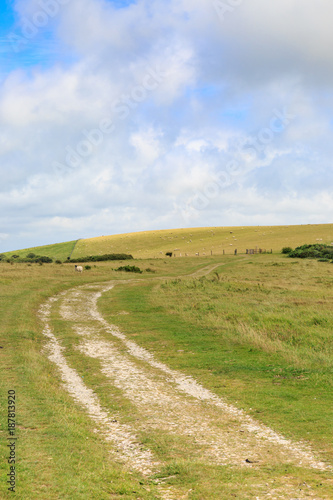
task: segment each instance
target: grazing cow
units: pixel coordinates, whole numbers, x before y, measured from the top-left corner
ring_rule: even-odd
[[[84,267],[80,266],[75,265],[75,271],[82,272],[83,272],[83,268]]]

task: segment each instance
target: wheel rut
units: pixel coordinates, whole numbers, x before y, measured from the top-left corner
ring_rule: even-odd
[[[102,294],[111,290],[119,281],[78,286],[50,298],[39,310],[39,316],[44,326],[43,332],[47,339],[45,350],[49,359],[57,365],[65,388],[78,404],[85,409],[96,425],[97,429],[126,465],[147,477],[161,470],[164,465],[148,448],[142,446],[138,434],[152,430],[182,437],[196,448],[198,460],[216,464],[255,468],[276,465],[281,463],[325,471],[331,468],[317,457],[305,444],[293,442],[253,419],[243,411],[232,405],[201,385],[193,378],[171,368],[155,359],[151,353],[126,337],[117,327],[108,323],[99,312],[97,303]],[[63,347],[51,325],[51,311],[54,306],[58,306],[61,319],[67,322],[78,339],[77,349],[85,356],[99,360],[102,373],[110,384],[115,387],[138,409],[141,416],[135,427],[123,423],[121,414],[111,413],[102,406],[93,390],[86,386],[78,373],[68,364]],[[307,491],[305,496],[287,482],[279,487],[265,484],[258,486],[258,498],[318,498]],[[160,497],[166,499],[177,499],[177,495],[169,486],[167,491],[160,485]],[[216,265],[200,271],[201,275],[211,271]]]

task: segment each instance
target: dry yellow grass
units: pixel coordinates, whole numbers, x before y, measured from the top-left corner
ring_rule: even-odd
[[[298,226],[255,226],[233,227],[216,227],[181,229],[176,229],[130,233],[79,240],[73,254],[74,258],[92,254],[117,253],[130,253],[136,258],[156,258],[164,256],[166,251],[171,251],[178,256],[194,256],[198,252],[200,256],[209,255],[222,255],[223,251],[227,254],[232,254],[236,248],[239,253],[245,253],[246,249],[259,248],[269,251],[278,252],[285,246],[295,247],[307,243],[333,243],[333,224],[310,225]]]
[[[166,252],[173,252],[177,257],[183,256],[195,257],[198,252],[200,257],[214,255],[233,254],[235,249],[240,253],[245,253],[247,249],[260,248],[267,251],[280,252],[283,247],[288,246],[295,247],[303,244],[320,243],[332,244],[333,240],[333,224],[325,224],[317,225],[309,224],[294,226],[256,226],[222,227],[190,228],[148,231],[97,237],[62,243],[6,252],[6,256],[9,257],[14,254],[24,257],[30,252],[64,261],[73,251],[72,258],[109,253],[125,253],[132,254],[134,258],[164,258]]]

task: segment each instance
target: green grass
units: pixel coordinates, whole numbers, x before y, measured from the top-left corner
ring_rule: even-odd
[[[6,257],[9,258],[13,255],[17,255],[22,258],[24,258],[31,252],[36,254],[36,255],[49,257],[55,260],[58,259],[64,261],[69,257],[77,242],[75,241],[70,241],[68,242],[60,243],[24,249],[9,252],[5,252]]]
[[[308,441],[328,459],[333,460],[332,430],[333,426],[333,392],[332,387],[333,343],[332,339],[333,321],[332,304],[333,266],[315,262],[293,262],[282,256],[255,256],[251,259],[227,260],[228,264],[206,278],[185,278],[137,286],[119,285],[99,300],[103,315],[169,365],[190,374],[221,396],[243,408],[259,420],[293,439]],[[131,314],[114,316],[124,310]]]
[[[149,499],[156,498],[154,486],[137,475],[130,474],[121,464],[115,463],[104,441],[93,432],[95,427],[85,412],[77,406],[63,388],[57,369],[47,358],[43,350],[45,343],[41,324],[37,317],[38,308],[47,298],[60,291],[85,283],[129,279],[128,273],[113,271],[114,262],[95,263],[89,271],[75,273],[73,264],[10,264],[2,261],[0,268],[0,454],[0,498],[11,498],[5,480],[8,472],[7,455],[7,390],[16,389],[17,401],[17,429],[18,443],[17,450],[18,462],[17,466],[19,499],[103,499],[118,498],[131,499],[136,498]],[[195,259],[186,261],[168,259],[154,262],[130,261],[144,268],[154,268],[156,275],[177,275],[182,271],[193,272],[204,264]],[[141,280],[151,276],[149,271],[134,277]],[[93,382],[98,386],[103,384],[97,376]],[[103,402],[112,395],[108,389]],[[64,331],[67,339],[71,339],[70,332]],[[85,374],[86,368],[82,360],[81,368]]]
[[[331,371],[332,291],[333,266],[325,263],[296,261],[280,256],[262,255],[247,259],[242,257],[133,260],[142,269],[152,268],[155,272],[136,275],[113,271],[114,262],[98,263],[82,273],[75,273],[73,264],[55,265],[0,264],[0,372],[0,456],[7,457],[6,401],[9,388],[17,392],[17,414],[18,498],[27,499],[154,499],[159,498],[154,479],[144,479],[137,473],[132,474],[110,454],[111,449],[94,430],[95,425],[64,389],[57,369],[42,350],[45,342],[36,314],[40,304],[55,293],[83,283],[135,279],[136,283],[120,285],[101,297],[99,304],[104,315],[136,341],[169,365],[192,375],[217,394],[245,409],[261,421],[293,438],[308,441],[328,459],[332,459],[331,413],[332,403]],[[300,479],[309,483],[320,498],[331,498],[332,492],[325,473],[281,467],[240,470],[234,467],[220,467],[199,462],[191,440],[156,431],[141,432],[140,439],[166,464],[160,475],[179,492],[179,498],[187,494],[189,499],[254,498],[258,495],[257,483],[279,481]],[[99,361],[82,356],[75,348],[77,339],[63,322],[53,316],[52,321],[66,350],[68,361],[84,378],[85,383],[95,391],[105,408],[121,412],[123,420],[134,425],[138,410],[117,390],[109,384],[99,370]],[[177,278],[180,274],[190,274],[207,264],[226,263],[205,279]],[[0,498],[10,498],[4,479],[9,466],[3,459],[0,463]],[[115,316],[124,309],[131,314]]]
[[[87,282],[104,281],[111,278],[122,279],[123,273],[113,272],[109,264],[98,264],[89,271],[75,274],[73,265],[36,265],[0,263],[1,300],[0,305],[0,466],[0,498],[11,498],[5,480],[8,472],[7,455],[7,390],[16,389],[17,407],[17,489],[19,499],[101,499],[120,498],[129,500],[135,498],[149,499],[156,498],[155,493],[147,491],[148,483],[141,476],[129,473],[122,465],[115,462],[103,440],[93,432],[94,426],[84,410],[77,406],[63,388],[57,369],[47,358],[43,350],[45,340],[36,314],[39,306],[47,297],[65,289]]]

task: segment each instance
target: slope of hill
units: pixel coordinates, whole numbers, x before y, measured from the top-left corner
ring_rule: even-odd
[[[10,258],[13,255],[17,255],[20,257],[26,257],[28,253],[33,253],[37,255],[50,257],[54,259],[66,260],[71,254],[77,242],[77,240],[67,242],[29,248],[17,250],[9,252],[5,252],[6,257]]]
[[[247,249],[260,248],[267,251],[280,252],[284,246],[294,247],[308,243],[322,243],[331,244],[333,240],[333,224],[313,225],[309,224],[294,226],[255,226],[233,227],[215,227],[148,231],[122,234],[85,239],[21,250],[13,252],[7,252],[7,255],[15,254],[23,256],[30,252],[64,260],[73,252],[72,257],[76,258],[88,255],[95,255],[109,253],[130,253],[136,258],[153,258],[164,257],[166,252],[172,252],[177,256],[195,256],[198,252],[201,256],[210,255],[232,254],[236,248],[239,253],[245,253]]]

